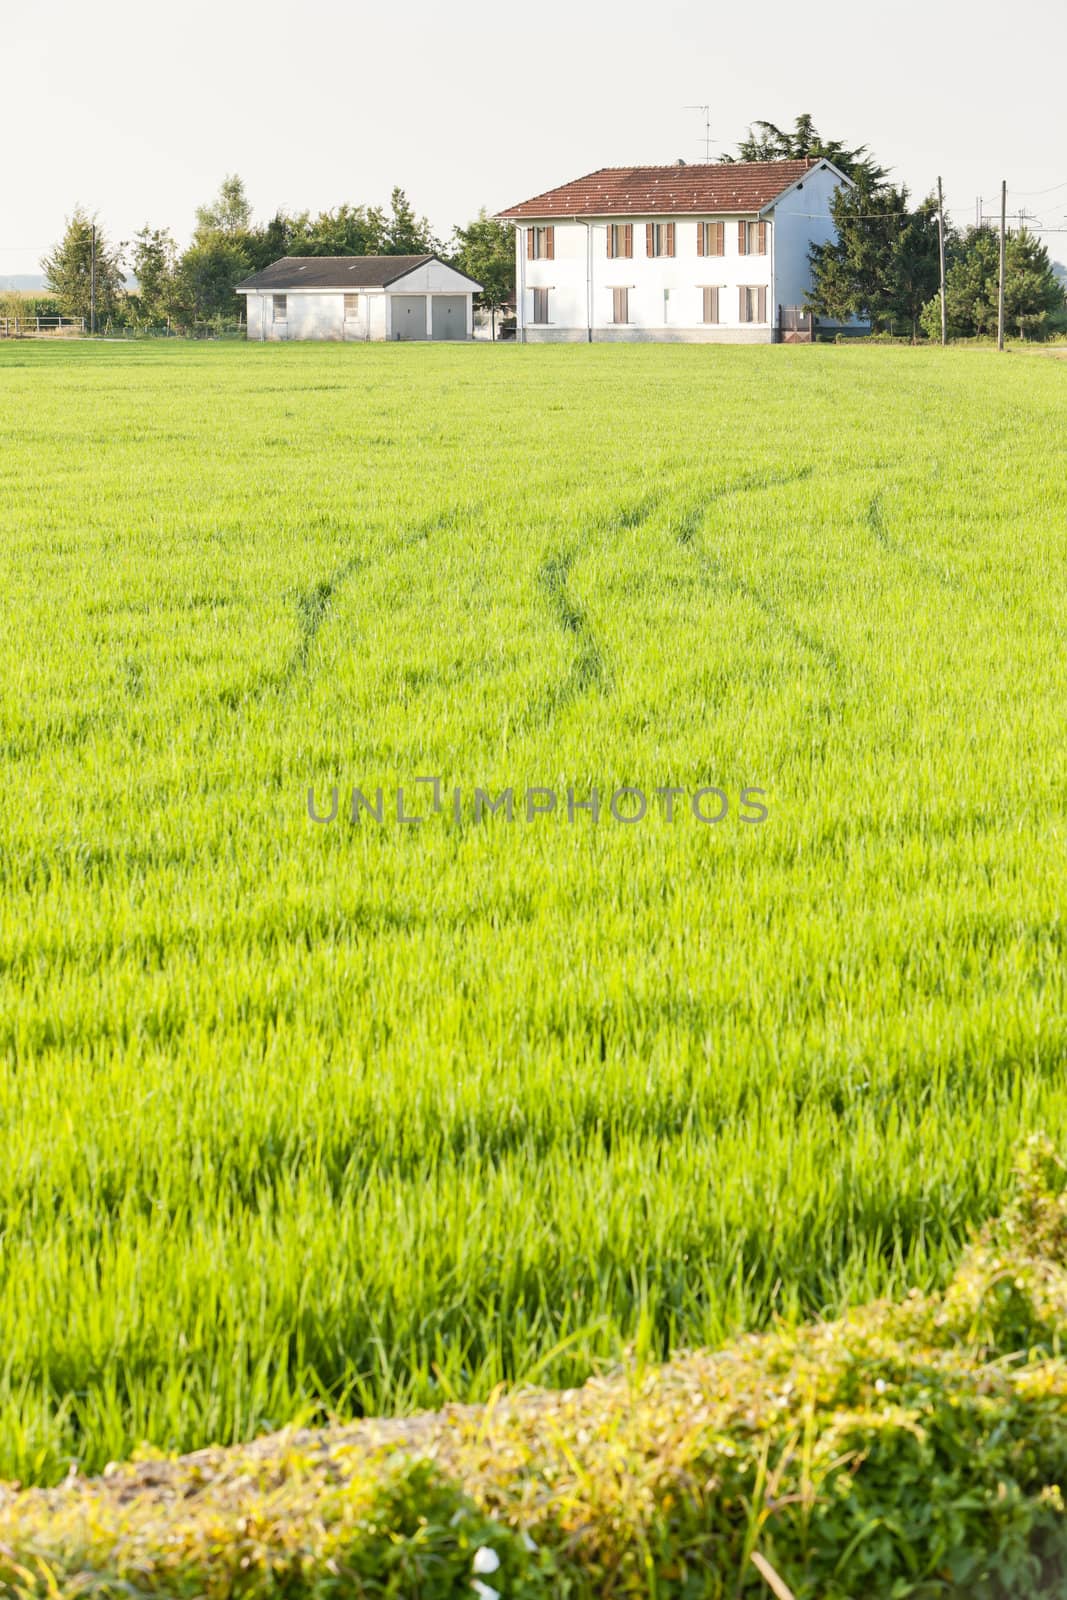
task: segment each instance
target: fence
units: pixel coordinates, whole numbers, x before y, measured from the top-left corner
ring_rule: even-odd
[[[0,317],[0,337],[25,337],[49,335],[84,333],[86,319],[81,317],[17,316],[13,317]]]
[[[173,338],[209,339],[228,338],[243,338],[245,334],[245,322],[219,323],[195,323],[186,328],[178,329],[166,326],[146,327],[116,326],[108,319],[103,326],[97,325],[97,336],[112,339]],[[85,336],[87,332],[87,319],[83,317],[68,317],[27,316],[23,317],[0,317],[0,338],[13,338],[45,336]]]

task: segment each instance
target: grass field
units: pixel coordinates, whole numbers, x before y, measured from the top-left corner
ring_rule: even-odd
[[[945,1278],[970,1224],[997,1206],[1020,1131],[1067,1136],[1064,910],[1067,659],[1067,365],[1034,356],[877,349],[77,346],[0,348],[0,740],[0,1475],[42,1482],[125,1455],[140,1440],[183,1449],[303,1418],[483,1398],[500,1379],[569,1384],[634,1343],[651,1354]],[[395,821],[395,787],[425,812],[428,774],[441,776],[446,805],[418,826]],[[652,797],[642,823],[615,823],[606,801],[622,785]],[[516,793],[516,819],[472,813],[474,786]],[[718,825],[696,821],[686,797],[714,784],[730,801]],[[384,791],[385,821],[347,820],[351,787]],[[554,787],[561,807],[527,821],[521,796],[530,785]],[[604,815],[566,818],[566,788],[600,792]],[[766,822],[745,823],[736,804],[744,786],[765,789]],[[336,783],[341,815],[329,826],[308,819],[309,784],[323,809]],[[656,787],[686,790],[669,823]]]

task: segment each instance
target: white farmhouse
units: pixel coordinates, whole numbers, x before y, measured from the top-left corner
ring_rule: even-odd
[[[246,297],[247,337],[251,340],[450,340],[473,338],[473,296],[482,286],[432,254],[402,256],[285,257],[237,285],[236,292]]]
[[[516,225],[518,339],[526,341],[587,341],[770,342],[778,338],[811,337],[811,320],[803,308],[811,280],[808,248],[836,236],[829,205],[836,188],[851,181],[826,159],[602,169],[499,213]]]

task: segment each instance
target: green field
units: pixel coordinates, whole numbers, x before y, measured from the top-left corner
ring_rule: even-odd
[[[73,1458],[95,1470],[143,1440],[183,1449],[304,1418],[484,1397],[500,1379],[570,1384],[632,1343],[652,1354],[946,1278],[969,1226],[998,1204],[1019,1133],[1037,1125],[1067,1139],[1065,900],[1067,793],[1067,365],[1037,356],[876,348],[35,346],[0,347],[0,738],[0,1476],[52,1482]],[[444,807],[417,826],[396,821],[395,791],[425,812],[428,775],[441,777]],[[651,797],[643,822],[614,822],[607,799],[625,785]],[[348,820],[352,786],[383,791],[384,822]],[[715,826],[694,818],[687,796],[719,786],[730,810]],[[516,817],[472,813],[474,787],[515,792]],[[767,821],[746,823],[737,804],[743,787],[764,789]],[[526,820],[527,787],[555,788],[558,810]],[[338,821],[308,819],[309,784],[322,808],[340,787]],[[566,816],[566,789],[604,809]],[[669,823],[657,787],[686,790]]]

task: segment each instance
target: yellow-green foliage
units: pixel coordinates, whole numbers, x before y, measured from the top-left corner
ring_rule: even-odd
[[[997,1210],[1020,1135],[1040,1126],[1066,1144],[1067,488],[1063,362],[974,352],[849,348],[200,346],[4,345],[0,365],[0,1476],[45,1484],[122,1459],[142,1440],[169,1451],[240,1441],[286,1424],[483,1400],[503,1381],[563,1387],[615,1363],[632,1343],[644,1359],[946,1283],[970,1226]],[[471,789],[721,785],[767,789],[767,824],[667,822],[657,801],[642,825],[437,815],[418,827],[310,823],[307,788],[402,786],[427,773]]]
[[[231,1597],[394,1595],[409,1600],[471,1595],[477,1550],[492,1550],[490,1587],[511,1600],[558,1596],[726,1597],[767,1592],[753,1555],[800,1600],[1063,1595],[1067,1532],[1061,1489],[1067,1467],[1067,1363],[1058,1352],[1067,1324],[1065,1171],[1047,1145],[1026,1152],[1017,1199],[968,1252],[946,1293],[872,1305],[837,1322],[748,1336],[730,1350],[682,1355],[664,1367],[630,1366],[573,1392],[523,1394],[398,1423],[269,1438],[253,1446],[119,1468],[102,1480],[77,1479],[56,1490],[9,1493],[0,1504],[0,1579],[25,1600],[76,1594]]]

